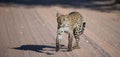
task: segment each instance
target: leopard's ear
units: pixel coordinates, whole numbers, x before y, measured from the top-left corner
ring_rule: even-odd
[[[62,15],[62,14],[57,12],[56,17],[58,17]]]

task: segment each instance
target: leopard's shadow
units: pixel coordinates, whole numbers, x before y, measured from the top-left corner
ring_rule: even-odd
[[[55,46],[45,45],[20,45],[22,46],[11,48],[17,50],[22,50],[27,51],[28,50],[37,52],[44,53],[51,55],[52,53],[49,52],[51,51],[55,51],[56,46],[55,48]],[[63,44],[62,46],[64,46]],[[47,50],[46,51],[46,49],[47,49]]]
[[[23,45],[19,47],[15,47],[11,49],[22,50],[27,51],[28,50],[37,52],[49,54],[48,52],[43,52],[45,51],[44,48],[48,48],[52,50],[49,51],[54,51],[55,50],[55,46],[43,45]],[[47,49],[47,51],[48,51],[48,50]]]

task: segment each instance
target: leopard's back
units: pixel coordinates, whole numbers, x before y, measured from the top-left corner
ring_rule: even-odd
[[[80,26],[82,25],[83,18],[79,12],[72,12],[68,14],[69,25],[73,27]]]

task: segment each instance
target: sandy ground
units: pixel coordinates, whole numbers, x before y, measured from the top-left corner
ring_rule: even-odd
[[[0,6],[0,57],[119,57],[120,51],[120,12],[119,10],[113,11],[115,10],[107,11],[102,11],[93,9],[83,8],[66,7],[58,6],[60,5],[52,6],[19,6],[13,5],[15,6]],[[79,37],[81,38],[80,43],[81,48],[80,49],[76,49],[71,52],[67,52],[66,49],[67,49],[67,45],[68,39],[66,34],[64,34],[64,38],[62,41],[61,45],[62,47],[60,51],[59,52],[55,52],[55,41],[57,28],[56,15],[57,12],[64,14],[67,14],[73,11],[79,11],[84,18],[84,20],[87,24],[85,29],[85,33]]]

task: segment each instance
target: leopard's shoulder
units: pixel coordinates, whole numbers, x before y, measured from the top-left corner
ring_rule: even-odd
[[[68,14],[68,18],[71,24],[74,25],[77,23],[77,24],[81,24],[83,20],[82,21],[83,17],[79,12],[73,11],[75,12],[72,12]]]

